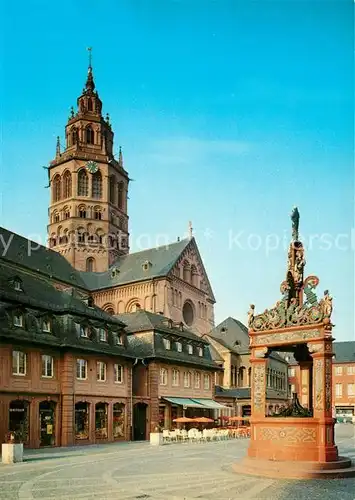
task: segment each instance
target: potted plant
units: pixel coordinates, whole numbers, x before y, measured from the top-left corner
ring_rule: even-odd
[[[154,430],[155,431],[150,433],[150,444],[153,445],[158,445],[158,446],[163,444],[163,434],[160,425],[156,425],[158,426],[155,426]]]
[[[2,445],[2,463],[7,464],[15,463],[23,461],[23,444],[24,436],[20,429],[17,431],[13,431],[9,432],[5,435],[5,439]]]

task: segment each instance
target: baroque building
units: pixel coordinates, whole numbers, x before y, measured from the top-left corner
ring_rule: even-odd
[[[127,440],[144,440],[159,425],[170,427],[174,418],[183,414],[186,403],[199,417],[224,408],[213,400],[215,372],[221,370],[212,358],[206,341],[183,325],[161,315],[143,310],[113,316],[95,305],[79,271],[75,270],[59,253],[0,228],[0,437],[13,433],[29,447],[52,446],[67,446]]]

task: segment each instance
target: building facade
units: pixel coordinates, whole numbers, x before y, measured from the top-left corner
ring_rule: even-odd
[[[335,417],[351,421],[355,414],[355,341],[347,341],[343,342],[333,342],[334,355],[332,365],[333,375],[332,373],[333,395],[333,413]],[[300,394],[302,390],[301,383],[299,366],[292,356],[289,361],[290,365],[288,370],[289,384],[289,388],[290,392]]]
[[[124,167],[122,151],[114,155],[114,135],[108,115],[104,118],[102,111],[102,102],[95,87],[92,67],[90,63],[84,90],[77,100],[77,110],[72,109],[65,128],[65,147],[62,152],[58,138],[55,158],[49,163],[48,172],[51,197],[49,208],[48,237],[49,247],[62,255],[75,270],[82,274],[80,280],[85,282],[84,288],[89,289],[97,305],[111,314],[119,314],[142,309],[163,314],[176,322],[184,322],[186,327],[201,335],[209,331],[214,325],[214,295],[190,226],[189,237],[175,243],[134,253],[129,253],[128,198],[129,176]]]
[[[223,372],[216,373],[215,387],[215,400],[233,408],[238,416],[250,415],[251,409],[251,372],[248,328],[235,318],[228,317],[208,334],[203,337],[210,343],[213,359],[223,368]],[[266,412],[270,414],[278,412],[280,408],[288,404],[290,396],[287,381],[288,374],[287,369],[289,363],[278,353],[274,352],[269,355],[268,361],[266,387],[267,393],[267,405]]]
[[[215,373],[219,368],[212,359],[206,342],[183,325],[161,315],[142,310],[117,316],[111,315],[96,306],[90,294],[83,289],[80,280],[77,287],[65,282],[76,275],[66,273],[67,263],[60,254],[40,246],[29,255],[26,251],[20,260],[21,247],[34,248],[35,243],[13,234],[9,246],[1,250],[0,265],[0,436],[13,433],[29,447],[52,446],[66,446],[110,442],[118,440],[147,439],[150,432],[161,425],[161,407],[165,405],[164,423],[171,425],[173,416],[184,411],[181,400],[191,400],[194,407],[204,410],[217,406],[212,399]],[[10,241],[8,231],[0,232],[2,243]],[[198,397],[200,401],[192,401],[191,396]],[[181,399],[172,402],[171,398],[176,396]]]

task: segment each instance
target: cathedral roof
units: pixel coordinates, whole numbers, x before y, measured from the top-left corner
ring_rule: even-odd
[[[172,269],[184,250],[190,242],[189,238],[167,245],[151,248],[119,257],[107,272],[97,273],[81,272],[81,277],[84,281],[88,289],[95,290],[108,288],[128,283],[142,281],[153,278],[166,276]]]

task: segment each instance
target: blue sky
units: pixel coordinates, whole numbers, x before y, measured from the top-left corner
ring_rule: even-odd
[[[354,339],[354,243],[353,98],[353,3],[349,0],[303,1],[171,0],[62,1],[58,3],[38,0],[34,2],[8,2],[2,5],[1,78],[2,158],[0,176],[2,197],[0,223],[12,230],[45,242],[48,199],[46,171],[41,168],[54,158],[56,135],[62,137],[70,106],[74,105],[86,79],[87,47],[92,45],[95,83],[114,127],[116,151],[122,144],[126,168],[132,178],[129,206],[132,251],[184,236],[190,219],[217,299],[216,322],[231,314],[245,322],[249,303],[255,303],[257,312],[273,305],[280,298],[279,285],[284,278],[291,223],[288,215],[296,203],[301,213],[300,229],[306,246],[307,272],[320,276],[319,296],[328,287],[334,297],[334,336],[339,340]]]

